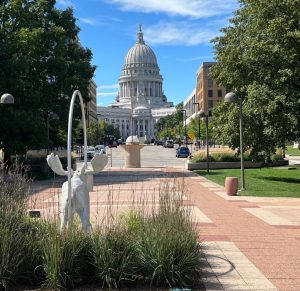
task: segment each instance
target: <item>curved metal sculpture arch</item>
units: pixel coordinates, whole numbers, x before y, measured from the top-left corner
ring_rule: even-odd
[[[102,152],[95,154],[92,160],[91,159],[92,170],[87,169],[87,134],[83,100],[80,91],[77,90],[73,93],[70,105],[68,123],[67,161],[67,171],[64,170],[58,156],[52,153],[47,156],[47,162],[49,166],[56,174],[68,176],[68,181],[62,185],[62,193],[60,201],[61,211],[61,231],[63,231],[66,227],[71,228],[73,219],[73,215],[76,211],[81,220],[83,231],[88,232],[91,230],[90,217],[89,191],[92,191],[93,185],[93,174],[97,173],[103,170],[108,161],[108,157]],[[78,95],[81,107],[84,138],[84,163],[80,170],[73,171],[71,167],[71,152],[72,130],[72,123],[75,100]]]
[[[72,124],[74,107],[76,96],[78,96],[80,101],[81,110],[82,116],[83,129],[84,137],[84,163],[83,167],[87,168],[87,135],[86,124],[84,108],[83,99],[81,94],[79,90],[75,90],[73,93],[71,100],[69,112],[68,123],[68,131],[67,152],[67,160],[68,182],[68,202],[69,200],[68,207],[68,227],[71,227],[72,217],[71,193],[72,190],[71,185],[72,168],[71,167],[71,154],[72,134]]]

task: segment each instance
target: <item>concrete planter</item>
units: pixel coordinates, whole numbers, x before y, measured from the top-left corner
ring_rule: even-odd
[[[228,195],[232,196],[237,195],[238,187],[238,178],[236,177],[226,177],[225,180],[225,188],[227,195]]]
[[[209,168],[212,169],[236,169],[240,168],[240,162],[210,162],[209,164]],[[189,160],[186,164],[186,169],[191,170],[202,170],[206,169],[207,165],[207,162],[193,163]],[[244,167],[247,168],[261,168],[263,165],[263,163],[259,162],[244,161]],[[271,167],[274,166],[281,166],[288,165],[288,160],[284,160],[280,161],[275,161],[269,164],[267,165]]]

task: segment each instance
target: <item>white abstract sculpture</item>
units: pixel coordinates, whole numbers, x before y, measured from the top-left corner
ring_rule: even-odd
[[[72,225],[73,217],[75,212],[79,215],[82,225],[82,230],[86,232],[90,232],[91,228],[90,220],[89,193],[90,188],[88,184],[88,175],[92,175],[99,172],[103,170],[106,165],[108,161],[108,157],[102,153],[98,154],[97,152],[91,162],[93,170],[88,170],[84,163],[80,170],[74,172],[71,168],[72,173],[71,184],[71,198],[69,202],[68,196],[68,182],[65,182],[62,187],[62,193],[60,201],[61,210],[60,214],[61,218],[61,223],[60,227],[62,232],[66,226]],[[47,156],[47,162],[49,166],[56,174],[61,175],[68,175],[68,171],[63,170],[63,168],[58,156],[52,153]],[[69,209],[69,203],[70,203],[71,214],[68,213]],[[70,221],[68,220],[70,217]]]
[[[75,90],[71,99],[68,120],[68,131],[67,154],[67,171],[64,170],[58,156],[51,154],[47,156],[47,162],[50,168],[58,175],[67,175],[69,180],[62,185],[61,206],[61,231],[66,227],[71,228],[73,220],[73,215],[76,211],[80,217],[82,224],[82,229],[87,232],[91,230],[89,204],[89,193],[92,189],[92,174],[100,172],[104,168],[108,161],[107,156],[102,153],[95,155],[91,162],[93,170],[89,171],[87,167],[87,135],[85,113],[83,99],[80,91]],[[71,167],[71,155],[72,133],[72,123],[74,106],[75,100],[78,95],[81,108],[84,139],[84,163],[81,170],[74,172]]]

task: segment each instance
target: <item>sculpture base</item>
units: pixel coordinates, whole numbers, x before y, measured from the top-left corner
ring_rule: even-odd
[[[125,168],[140,168],[141,166],[141,153],[140,155],[141,150],[144,146],[145,145],[133,144],[128,144],[124,145],[121,145],[125,152]]]

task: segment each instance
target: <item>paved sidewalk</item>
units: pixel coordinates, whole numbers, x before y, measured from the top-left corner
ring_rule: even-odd
[[[93,224],[101,224],[107,213],[114,214],[126,212],[132,204],[148,202],[144,205],[155,205],[158,201],[160,189],[170,189],[183,201],[183,205],[191,210],[196,228],[199,232],[199,239],[202,243],[206,254],[206,263],[204,273],[204,282],[207,290],[300,290],[300,199],[290,198],[232,197],[226,195],[223,187],[193,173],[181,169],[169,168],[148,168],[134,169],[110,168],[95,176],[94,191],[90,193],[91,217]],[[54,184],[52,180],[47,182],[35,182],[32,186],[32,197],[29,208],[41,210],[43,216],[57,217],[59,210],[59,199],[60,187],[64,179],[59,178]],[[184,195],[180,195],[183,189]]]

